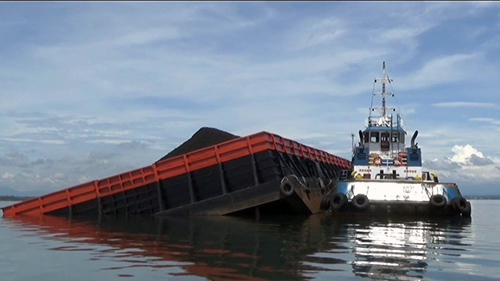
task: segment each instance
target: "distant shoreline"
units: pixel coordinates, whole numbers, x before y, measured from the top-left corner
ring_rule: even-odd
[[[493,196],[463,196],[466,198],[470,200],[470,199],[475,200],[498,200],[500,199],[500,195],[495,195]]]

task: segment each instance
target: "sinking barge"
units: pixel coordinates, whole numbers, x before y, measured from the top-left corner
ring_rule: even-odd
[[[258,214],[265,213],[312,214],[320,212],[328,208],[328,194],[335,189],[335,182],[351,168],[351,162],[342,158],[268,132],[261,132],[250,136],[235,138],[227,141],[179,155],[161,159],[149,166],[99,180],[92,181],[3,208],[3,216],[27,215],[31,216],[54,215],[90,215],[129,214],[171,215],[203,215]]]

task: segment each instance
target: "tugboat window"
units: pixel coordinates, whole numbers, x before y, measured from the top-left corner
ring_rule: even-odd
[[[399,142],[399,133],[393,133],[392,136],[392,142],[395,143]]]
[[[378,143],[379,141],[379,133],[377,132],[372,132],[371,135],[370,142],[373,143]]]
[[[389,133],[383,132],[385,133],[381,133],[381,141],[384,142],[389,142]]]
[[[366,132],[364,134],[364,143],[368,143],[369,141],[369,134],[370,133]]]
[[[389,150],[390,146],[390,133],[388,132],[384,132],[382,133],[381,134],[381,149],[382,151],[386,151]]]

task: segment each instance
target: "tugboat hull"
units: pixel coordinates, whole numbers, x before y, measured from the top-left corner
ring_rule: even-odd
[[[463,198],[456,184],[452,183],[439,183],[407,181],[369,180],[354,180],[352,181],[342,181],[338,183],[336,193],[330,194],[330,207],[333,213],[340,215],[350,214],[355,215],[401,215],[405,216],[409,215],[424,216],[455,216],[470,217],[471,213],[471,207],[470,202]]]

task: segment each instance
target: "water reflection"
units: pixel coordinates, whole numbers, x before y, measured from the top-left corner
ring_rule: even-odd
[[[436,260],[443,255],[458,255],[469,246],[461,241],[468,226],[468,222],[392,220],[338,220],[326,214],[307,217],[277,217],[258,220],[227,217],[174,217],[168,218],[132,217],[105,217],[99,221],[81,218],[70,220],[64,218],[50,217],[36,218],[20,217],[4,219],[22,235],[36,236],[49,241],[65,242],[48,244],[48,249],[54,251],[85,251],[92,254],[91,260],[101,262],[101,270],[116,271],[116,277],[132,277],[125,269],[136,268],[145,268],[149,270],[166,270],[169,276],[179,277],[194,276],[217,280],[285,280],[328,279],[339,276],[346,279],[362,276],[374,279],[395,280],[420,280],[424,276],[429,260]]]
[[[435,256],[445,254],[440,251],[443,246],[447,248],[451,245],[462,245],[457,250],[463,250],[463,247],[471,246],[458,241],[465,237],[459,233],[470,225],[470,221],[458,220],[451,221],[447,220],[417,221],[404,220],[396,221],[384,220],[386,221],[369,221],[354,228],[353,236],[355,243],[354,251],[353,271],[354,275],[384,280],[422,280],[428,266],[429,259],[435,260]]]

